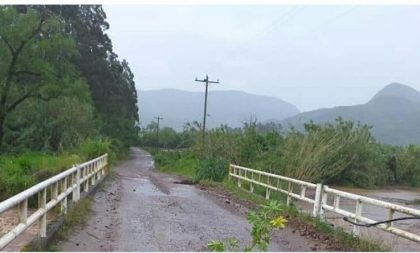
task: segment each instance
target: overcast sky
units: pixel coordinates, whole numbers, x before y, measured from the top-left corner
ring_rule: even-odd
[[[171,88],[195,91],[204,91],[203,85],[194,81],[195,77],[202,79],[207,73],[211,79],[220,79],[221,84],[213,85],[210,89],[242,90],[251,93],[274,96],[296,105],[302,112],[319,108],[365,103],[382,87],[392,82],[401,82],[420,90],[420,6],[294,6],[290,5],[258,6],[249,6],[180,5],[176,6],[154,5],[104,5],[111,28],[108,32],[114,45],[114,50],[120,58],[127,60],[134,74],[137,88],[144,90]]]

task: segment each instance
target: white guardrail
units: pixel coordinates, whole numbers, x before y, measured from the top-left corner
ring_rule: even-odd
[[[378,221],[362,216],[362,211],[363,205],[370,205],[387,209],[387,217],[384,217],[384,220],[390,220],[394,218],[396,213],[410,216],[420,217],[420,210],[415,209],[371,198],[343,191],[337,190],[321,184],[315,184],[287,177],[248,168],[231,164],[229,167],[229,177],[237,179],[238,187],[242,186],[242,181],[249,182],[249,191],[254,192],[254,185],[259,185],[265,188],[266,192],[266,199],[270,199],[270,191],[275,191],[287,194],[287,205],[289,205],[292,198],[313,204],[313,210],[312,215],[315,217],[324,218],[325,211],[329,211],[351,219],[356,222],[360,223],[371,224]],[[387,222],[389,223],[376,225],[375,227],[404,238],[420,243],[420,235],[415,234],[393,226],[393,222]],[[355,201],[355,209],[354,213],[340,208],[340,200],[344,198]],[[306,189],[312,189],[315,193],[313,198],[307,196]],[[353,232],[355,235],[359,235],[359,226],[354,225]],[[333,196],[333,205],[328,204],[328,197]],[[298,189],[294,188],[298,185]]]
[[[57,205],[61,204],[60,210],[62,214],[67,214],[67,203],[69,196],[73,202],[79,201],[81,191],[89,192],[89,187],[95,186],[100,179],[106,175],[109,155],[105,154],[87,162],[73,166],[73,167],[30,188],[0,203],[0,214],[12,208],[16,208],[19,220],[19,223],[15,226],[7,233],[0,238],[0,250],[6,246],[18,236],[36,222],[39,221],[39,233],[41,237],[46,237],[47,229],[47,212]],[[28,217],[28,199],[36,195],[38,203],[36,210]]]

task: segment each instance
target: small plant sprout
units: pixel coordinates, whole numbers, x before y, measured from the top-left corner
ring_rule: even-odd
[[[223,242],[219,240],[211,240],[207,245],[207,247],[210,251],[215,252],[224,252],[225,250],[225,246]]]
[[[282,215],[280,215],[283,211],[283,207],[280,202],[275,201],[271,201],[267,204],[262,206],[256,211],[250,211],[247,218],[249,223],[252,225],[251,235],[252,237],[252,244],[244,248],[243,251],[252,251],[256,248],[261,251],[267,251],[271,240],[272,231],[275,229],[283,229],[286,227],[287,221]],[[230,239],[225,243],[219,240],[213,240],[209,242],[207,246],[210,251],[219,252],[226,251],[224,250],[233,251],[239,248],[239,242],[235,239]],[[228,245],[227,247],[224,245]]]

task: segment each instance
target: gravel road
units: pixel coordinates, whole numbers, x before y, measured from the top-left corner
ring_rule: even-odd
[[[233,237],[237,238],[243,245],[251,241],[249,226],[241,206],[230,204],[231,208],[227,208],[222,199],[210,197],[208,193],[194,186],[176,183],[179,179],[174,176],[161,173],[154,170],[153,158],[146,152],[132,147],[130,159],[126,161],[116,168],[117,174],[116,178],[106,182],[102,189],[95,193],[91,216],[87,225],[82,228],[76,228],[65,241],[59,242],[59,251],[205,251],[208,241],[214,239],[225,239]],[[318,250],[324,250],[318,243],[296,233],[291,229],[287,228],[275,233],[269,251],[312,251],[316,246]]]

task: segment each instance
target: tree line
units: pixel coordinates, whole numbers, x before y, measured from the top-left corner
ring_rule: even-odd
[[[28,151],[60,151],[76,147],[88,139],[106,138],[112,141],[112,145],[119,148],[129,147],[138,136],[138,124],[139,120],[134,76],[125,60],[121,60],[113,50],[111,40],[105,32],[109,27],[104,10],[101,5],[33,5],[11,6],[0,6],[0,153],[16,153]]]

